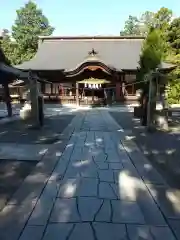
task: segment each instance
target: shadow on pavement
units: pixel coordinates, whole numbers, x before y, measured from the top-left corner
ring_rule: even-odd
[[[0,160],[0,211],[3,209],[7,202],[18,188],[21,184],[26,176],[30,173],[35,166],[37,162],[29,162],[15,161],[17,160],[12,161],[4,160]]]
[[[58,141],[60,135],[70,122],[71,122],[75,115],[70,114],[72,115],[60,115],[56,116],[46,117],[44,121],[44,126],[40,129],[33,129],[29,123],[24,122],[21,120],[17,120],[12,122],[6,123],[0,125],[0,143],[9,143],[30,144],[51,144],[57,141]]]
[[[20,235],[24,239],[29,233],[33,236],[38,233],[37,239],[58,239],[59,235],[63,239],[83,239],[87,236],[91,239],[114,239],[122,239],[127,240],[140,239],[147,240],[152,239],[159,240],[165,237],[169,240],[175,240],[170,230],[167,226],[168,223],[179,238],[177,230],[171,220],[176,219],[179,227],[180,211],[179,207],[180,205],[179,199],[174,196],[174,188],[168,185],[158,172],[144,156],[133,143],[130,138],[122,134],[115,136],[109,132],[104,135],[99,132],[94,135],[93,131],[82,131],[74,134],[66,146],[65,151],[62,150],[58,152],[52,149],[43,161],[38,163],[37,167],[26,179],[24,190],[22,184],[21,194],[15,194],[7,207],[0,214],[0,235],[2,240],[14,240],[18,240]],[[11,234],[7,231],[11,229]]]
[[[133,119],[133,113],[127,112],[122,113],[114,112],[110,112],[111,116],[122,126],[125,131],[128,131],[128,136],[130,136],[133,141],[135,141],[138,146],[150,161],[161,173],[171,186],[175,187],[180,189],[180,160],[179,162],[180,156],[180,131],[175,134],[169,132],[157,131],[153,133],[147,133],[146,129],[140,125],[139,119]]]

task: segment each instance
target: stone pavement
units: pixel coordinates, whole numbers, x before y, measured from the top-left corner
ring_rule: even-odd
[[[143,155],[132,140],[127,138],[125,133],[121,127],[117,124],[109,114],[107,110],[93,109],[85,113],[79,115],[75,118],[66,131],[70,131],[72,135],[67,143],[65,148],[60,157],[51,152],[47,157],[47,161],[43,163],[45,168],[48,172],[44,178],[44,172],[37,171],[34,175],[28,177],[25,184],[38,179],[41,186],[39,191],[31,187],[28,197],[24,198],[22,196],[27,189],[28,184],[15,196],[3,210],[0,214],[0,240],[78,240],[82,239],[93,240],[158,240],[162,239],[174,240],[176,239],[168,224],[168,219],[180,218],[180,212],[173,210],[167,203],[162,201],[168,193],[174,202],[174,207],[179,204],[173,196],[164,180]],[[161,196],[158,195],[161,188]]]

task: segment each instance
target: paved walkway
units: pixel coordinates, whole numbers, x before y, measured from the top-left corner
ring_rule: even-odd
[[[70,125],[69,129],[73,129],[73,133],[64,151],[58,160],[53,171],[47,180],[40,197],[33,194],[27,199],[28,205],[24,202],[19,203],[16,214],[12,214],[16,221],[9,221],[11,214],[5,218],[6,214],[10,213],[15,203],[11,202],[9,204],[0,215],[0,223],[2,227],[0,234],[0,240],[79,240],[83,239],[90,240],[158,240],[165,239],[172,240],[176,239],[168,225],[167,216],[165,213],[170,214],[170,206],[166,203],[163,207],[161,199],[168,194],[168,187],[163,179],[142,154],[132,140],[125,138],[125,133],[113,119],[109,114],[107,110],[98,110],[94,109],[83,114],[80,118]],[[40,173],[37,179],[41,180],[42,176]],[[16,232],[14,227],[9,224],[16,224]],[[159,187],[163,194],[159,195]],[[179,217],[178,210],[175,217]],[[53,156],[47,160],[51,161],[53,158]],[[19,231],[17,234],[17,227]]]

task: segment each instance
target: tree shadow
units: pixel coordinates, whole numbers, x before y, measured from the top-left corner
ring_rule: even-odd
[[[133,239],[131,233],[143,239],[152,239],[158,236],[160,237],[161,231],[168,236],[168,228],[165,227],[169,218],[167,214],[166,209],[174,215],[179,217],[179,213],[173,194],[174,189],[167,184],[161,176],[139,150],[126,133],[116,131],[103,133],[94,131],[87,131],[75,131],[69,141],[67,140],[65,149],[57,151],[55,146],[46,154],[43,161],[38,163],[37,167],[32,174],[27,177],[25,183],[20,199],[18,199],[19,194],[16,194],[6,210],[2,213],[5,217],[3,225],[4,228],[16,223],[16,227],[10,229],[15,239],[17,240],[27,222],[37,226],[43,226],[42,235],[48,231],[52,234],[51,226],[60,223],[70,222],[72,225],[71,231],[68,230],[68,237],[74,230],[77,223],[90,222],[91,230],[95,230],[94,221],[98,222],[97,217],[105,203],[110,202],[111,213],[107,220],[101,220],[98,224],[106,224],[112,222],[120,225],[124,228],[124,232],[119,230],[119,234],[122,234],[122,239]],[[104,196],[104,199],[99,197],[100,182],[112,187],[103,189],[103,194],[106,194],[111,189],[112,196],[108,198]],[[111,174],[103,176],[99,173],[101,168],[113,173],[113,180],[111,181]],[[120,163],[123,167],[115,170],[110,167],[110,163]],[[81,198],[81,203],[84,207],[83,211],[77,199],[77,197]],[[116,232],[112,230],[106,233],[112,236]],[[108,163],[108,169],[104,164],[100,167],[99,163]],[[18,206],[15,213],[13,211],[12,206]],[[84,186],[80,180],[86,179]],[[2,239],[8,239],[6,235],[2,235]],[[82,130],[88,126],[81,126]],[[85,197],[91,199],[86,201]],[[47,229],[47,222],[50,223]],[[58,145],[59,149],[63,146]],[[86,118],[85,125],[88,122]],[[162,205],[165,204],[165,209]],[[99,236],[100,233],[96,232]]]
[[[14,193],[18,188],[21,184],[26,176],[29,175],[37,163],[38,162],[25,162],[13,160],[10,161],[6,160],[1,160],[0,163],[0,211],[3,209]]]
[[[159,171],[172,187],[180,188],[180,166],[179,162],[180,154],[179,143],[180,137],[180,133],[177,132],[176,134],[169,132],[157,131],[153,133],[148,133],[145,128],[141,126],[139,120],[133,118],[133,113],[128,112],[121,114],[116,112],[111,112],[112,117],[119,123],[128,134],[131,139],[136,143],[141,150],[146,156],[154,167]]]
[[[3,143],[9,143],[30,144],[51,144],[59,140],[60,137],[63,132],[63,131],[69,124],[75,116],[75,114],[64,114],[62,115],[56,115],[45,118],[43,127],[39,129],[35,129],[33,128],[31,123],[27,121],[17,120],[12,122],[1,124],[0,133],[0,142]]]
[[[59,159],[63,152],[66,145],[72,134],[72,130],[68,133],[69,128],[66,129],[60,133],[60,139],[53,144],[51,144],[46,152],[42,157],[42,161],[38,162],[32,163],[33,166],[36,165],[35,169],[32,168],[30,172],[25,171],[27,168],[22,169],[21,165],[27,165],[29,163],[15,162],[13,170],[11,172],[8,166],[6,166],[6,170],[1,177],[1,185],[6,185],[3,190],[3,194],[5,194],[6,200],[7,205],[0,211],[0,239],[13,239],[18,239],[22,231],[34,208],[38,203],[37,202],[43,191],[45,186]],[[60,118],[56,118],[56,124],[52,124],[55,130],[56,125],[61,127],[58,128],[62,128],[60,125],[62,119],[64,121],[64,128],[68,125],[67,119],[63,116]],[[14,177],[19,174],[23,178],[18,182]],[[46,198],[39,201],[42,201],[42,206],[47,207]],[[5,190],[9,191],[8,196],[4,193],[4,189]],[[73,119],[74,115],[69,118],[69,122]],[[11,165],[12,162],[8,161],[8,165]],[[42,211],[46,212],[45,207]],[[29,166],[25,166],[29,169]],[[4,171],[1,169],[1,173]]]
[[[19,187],[15,193],[11,197],[6,206],[1,210],[0,215],[0,239],[15,239],[19,239],[19,237],[33,210],[38,203],[38,200],[43,192],[45,186],[50,176],[53,171],[55,166],[61,155],[65,146],[65,142],[63,145],[62,141],[59,145],[59,149],[58,151],[54,144],[48,151],[42,160],[42,161],[38,162],[35,168],[31,172],[21,183]],[[45,198],[41,200],[42,204],[42,208],[45,213],[46,211],[45,207],[47,208],[46,200]],[[7,180],[7,176],[5,176],[5,183]],[[52,200],[51,194],[49,198],[51,197],[51,202]]]

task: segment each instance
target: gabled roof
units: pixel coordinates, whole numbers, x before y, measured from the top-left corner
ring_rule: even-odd
[[[17,66],[18,68],[23,69],[44,70],[63,70],[68,71],[74,69],[85,60],[88,56],[89,51],[93,49],[98,53],[98,57],[106,66],[115,68],[119,70],[124,69],[136,69],[138,65],[137,64],[139,60],[139,55],[143,39],[136,39],[128,38],[130,39],[118,38],[101,38],[103,37],[95,38],[90,38],[84,37],[77,38],[67,37],[65,38],[47,38],[42,41],[36,55],[33,59],[28,62],[25,62],[21,65]]]
[[[27,69],[38,70],[61,70],[66,72],[71,71],[79,67],[81,63],[84,63],[88,56],[88,54],[93,48],[97,53],[98,59],[106,66],[112,69],[115,69],[119,71],[124,70],[136,70],[138,67],[139,57],[141,50],[142,45],[144,38],[142,37],[102,37],[101,36],[97,37],[41,37],[40,40],[43,43],[40,43],[37,53],[34,58],[29,61],[15,67],[24,70],[29,70]]]

